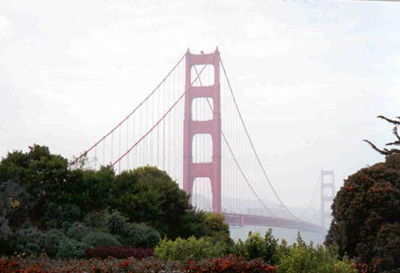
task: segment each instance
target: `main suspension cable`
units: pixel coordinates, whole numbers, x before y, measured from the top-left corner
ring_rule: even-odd
[[[128,154],[144,139],[159,125],[172,110],[178,104],[188,91],[188,89],[185,89],[185,90],[181,95],[167,111],[151,128],[136,142],[121,156],[114,162],[110,165],[112,167],[125,157]],[[205,68],[210,62],[212,58],[212,56],[211,56],[200,72],[196,78],[191,84],[191,85],[198,79]]]
[[[221,128],[221,134],[223,138],[225,143],[227,146],[240,173],[241,173],[247,184],[256,197],[268,212],[270,212],[273,216],[277,217],[277,215],[272,212],[265,204],[258,195],[250,183],[243,171],[226,137],[224,133]],[[209,106],[215,117],[215,115],[214,109],[212,106],[210,102],[208,96],[206,99]],[[196,66],[195,69],[196,73],[198,76],[201,87],[203,85],[199,76],[199,74],[197,71]]]
[[[132,110],[130,114],[129,114],[119,123],[111,130],[106,134],[98,141],[78,157],[71,162],[70,162],[68,166],[74,165],[76,163],[83,157],[86,155],[100,143],[104,140],[110,135],[118,128],[127,120],[152,96],[167,79],[171,74],[179,65],[185,57],[186,53],[180,58],[180,59],[177,63],[168,73],[164,78],[153,90],[137,107]]]
[[[258,154],[256,150],[245,123],[237,103],[232,87],[222,60],[220,57],[221,68],[222,66],[224,73],[224,74],[227,81],[230,92],[240,119],[243,127],[244,129],[253,151],[259,164],[264,175],[269,185],[282,206],[287,212],[291,216],[295,219],[297,220],[301,220],[292,213],[283,202],[280,198],[273,186],[267,174]]]
[[[320,183],[317,183],[316,188],[315,186],[314,191],[308,203],[305,207],[305,208],[299,217],[300,218],[302,218],[306,212],[307,208],[309,208],[310,207],[312,202],[313,202],[317,192],[319,188]],[[311,218],[312,219],[315,217]]]

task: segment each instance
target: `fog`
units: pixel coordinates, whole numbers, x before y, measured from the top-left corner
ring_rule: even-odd
[[[362,168],[385,159],[361,140],[370,139],[380,147],[391,140],[391,125],[375,118],[378,114],[392,117],[400,115],[400,4],[387,2],[310,0],[274,1],[201,0],[195,1],[150,0],[22,1],[0,0],[0,157],[15,149],[26,151],[34,143],[48,145],[53,153],[58,153],[68,158],[81,153],[131,111],[158,83],[189,47],[192,52],[211,52],[218,46],[248,128],[270,178],[282,200],[290,206],[306,206],[319,179],[321,169],[335,170],[336,188],[340,187],[347,176]],[[319,208],[318,196],[311,204]]]

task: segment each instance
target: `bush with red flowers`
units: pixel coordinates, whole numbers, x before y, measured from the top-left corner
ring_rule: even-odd
[[[264,272],[276,272],[276,267],[266,264],[263,259],[256,259],[247,261],[241,257],[237,257],[232,255],[228,255],[227,257],[216,258],[212,259],[204,259],[197,262],[195,261],[189,261],[186,267],[182,268],[184,272],[190,272],[194,273],[201,272],[247,272],[251,273]]]

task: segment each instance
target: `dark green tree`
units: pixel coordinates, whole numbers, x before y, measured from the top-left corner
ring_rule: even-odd
[[[189,196],[179,188],[177,183],[165,172],[161,171],[154,167],[141,167],[131,171],[124,172],[115,177],[115,184],[113,188],[111,203],[113,208],[117,209],[129,218],[130,222],[143,222],[148,224],[156,229],[162,234],[172,238],[179,236],[184,232],[186,224],[188,220],[188,213],[191,209],[188,202]]]
[[[98,170],[80,168],[71,170],[68,165],[68,160],[59,155],[52,154],[48,147],[34,144],[28,152],[16,151],[10,153],[0,161],[0,204],[1,230],[11,230],[11,235],[0,237],[0,246],[8,245],[12,234],[19,243],[10,247],[19,251],[29,245],[32,253],[47,251],[54,256],[57,248],[62,247],[67,253],[89,233],[103,232],[108,235],[98,234],[92,239],[116,238],[122,242],[122,238],[129,229],[130,238],[142,237],[142,246],[154,246],[163,235],[173,239],[177,237],[193,237],[210,236],[219,241],[229,241],[229,231],[221,216],[203,213],[189,205],[189,197],[167,173],[154,167],[143,167],[116,175],[111,167],[102,167]],[[76,241],[69,244],[56,244],[59,233],[53,232],[47,241],[46,232],[51,229],[59,231]],[[148,229],[142,229],[138,237],[134,223],[143,223],[138,226],[147,225]]]
[[[101,211],[111,207],[110,201],[115,178],[115,172],[111,167],[102,166],[99,170],[81,169],[76,170],[77,176],[80,176],[78,180],[80,181],[80,191],[77,196],[79,196],[79,202],[84,212]]]
[[[32,208],[34,200],[31,195],[27,193],[26,188],[17,183],[15,180],[11,180],[0,184],[0,215],[7,219],[10,225],[14,227],[18,227],[24,224],[29,218],[29,212]]]
[[[400,268],[399,247],[393,246],[393,242],[400,242],[400,236],[399,228],[400,218],[400,155],[397,149],[379,149],[369,141],[367,141],[374,149],[387,156],[385,162],[376,164],[370,167],[364,168],[346,179],[344,185],[337,194],[332,205],[333,219],[330,229],[325,242],[326,245],[338,245],[340,255],[348,254],[351,257],[355,257],[357,262],[369,264],[370,266],[376,265],[383,270],[395,269]],[[397,139],[395,142],[386,144],[389,146],[400,144],[397,129],[399,122],[382,117],[380,117],[396,125],[393,131]]]
[[[76,180],[71,179],[72,174],[68,169],[68,163],[66,159],[58,155],[51,154],[47,147],[34,144],[30,149],[28,153],[17,151],[10,153],[0,163],[0,181],[14,181],[28,193],[32,200],[31,206],[29,209],[29,213],[31,220],[38,221],[43,218],[50,203],[55,203],[57,204],[70,202],[75,196],[75,192],[78,192]]]
[[[63,222],[67,221],[71,223],[82,220],[84,215],[90,212],[103,210],[110,206],[110,195],[115,177],[115,173],[111,168],[103,167],[99,171],[79,169],[73,170],[68,169],[68,160],[59,155],[51,154],[47,147],[34,144],[25,154],[21,151],[14,151],[1,160],[0,165],[0,194],[6,195],[1,201],[4,207],[5,200],[11,200],[16,204],[7,217],[10,221],[10,225],[23,224],[28,216],[39,228],[60,228]],[[26,214],[23,219],[22,211]]]

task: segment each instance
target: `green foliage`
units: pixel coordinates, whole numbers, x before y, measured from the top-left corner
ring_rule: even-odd
[[[198,260],[211,257],[219,257],[224,253],[226,245],[222,242],[214,243],[211,238],[205,237],[198,239],[191,237],[187,239],[178,238],[173,241],[166,238],[162,240],[160,244],[155,248],[155,256],[163,260],[172,261],[181,261]]]
[[[154,229],[142,223],[138,224],[134,223],[129,223],[124,231],[123,240],[124,245],[128,246],[132,246],[146,248],[153,248],[160,242],[161,238],[160,233]]]
[[[4,254],[10,254],[11,250],[14,252],[28,254],[38,255],[42,253],[46,253],[49,257],[55,257],[59,250],[61,244],[66,238],[65,234],[59,230],[54,229],[50,230],[45,233],[32,226],[19,229],[14,233],[8,228],[3,226],[0,234],[0,238],[4,238],[3,242],[5,242],[4,244],[8,249],[1,249],[9,252]],[[0,216],[0,223],[2,220]]]
[[[16,151],[8,154],[0,163],[0,248],[3,255],[15,252],[34,254],[47,253],[50,257],[69,258],[82,258],[86,248],[100,246],[118,246],[122,245],[149,248],[156,246],[156,255],[162,259],[183,261],[214,257],[218,257],[228,252],[228,246],[238,255],[250,260],[260,258],[266,263],[279,264],[280,258],[290,270],[292,264],[287,257],[306,256],[303,260],[294,263],[308,262],[311,253],[323,264],[326,250],[321,249],[314,253],[306,246],[297,247],[279,246],[269,230],[264,237],[258,234],[251,234],[245,242],[239,241],[235,246],[229,236],[229,227],[224,221],[223,215],[198,211],[188,204],[189,197],[165,172],[153,167],[144,167],[116,175],[112,168],[103,167],[99,170],[70,170],[66,159],[58,155],[51,154],[48,147],[35,145],[26,153]],[[391,243],[398,233],[393,231],[394,226],[385,226],[387,229],[379,229],[378,252],[381,256],[388,253],[395,255],[398,250]],[[400,161],[388,158],[388,166],[399,169]],[[335,260],[335,266],[344,268],[348,263]],[[380,219],[383,212],[376,208],[375,220]],[[160,243],[161,235],[173,240],[165,239]],[[393,198],[391,206],[397,206]],[[386,174],[392,178],[393,172]]]
[[[72,239],[65,239],[61,244],[57,257],[63,259],[71,259],[82,258],[84,255],[85,251],[88,246],[85,244]]]
[[[58,155],[51,154],[47,147],[34,144],[26,153],[19,151],[13,151],[0,161],[0,214],[7,219],[10,227],[20,229],[25,222],[32,224],[40,230],[61,229],[71,237],[79,240],[83,238],[72,235],[72,231],[68,231],[75,222],[84,222],[89,228],[121,236],[128,222],[140,222],[145,223],[154,228],[162,235],[173,239],[179,236],[185,238],[192,236],[210,236],[217,240],[229,242],[229,233],[228,226],[223,223],[222,216],[207,215],[192,208],[188,203],[189,197],[165,172],[153,167],[144,167],[116,175],[113,169],[108,167],[102,167],[98,170],[92,170],[82,169],[70,170],[66,159]],[[159,240],[158,232],[150,232],[148,237],[153,239],[153,243]]]
[[[394,126],[392,130],[395,140],[385,145],[389,148],[378,149],[372,142],[365,140],[373,149],[386,156],[385,162],[363,169],[348,177],[344,185],[338,193],[332,206],[334,218],[325,243],[327,245],[337,244],[341,255],[346,253],[355,258],[358,263],[371,270],[400,270],[400,250],[398,246],[400,242],[400,150],[392,147],[400,145],[400,137],[398,130],[400,123],[400,116],[397,120],[387,118],[383,116],[378,117],[390,123]]]
[[[49,202],[46,207],[45,213],[44,214],[42,220],[46,222],[46,227],[51,228],[61,228],[64,223],[67,222],[72,223],[76,221],[80,221],[82,218],[82,213],[79,207],[75,205],[69,204],[61,204],[59,205],[53,202]]]
[[[231,238],[230,237],[229,225],[225,222],[225,218],[223,214],[217,213],[205,213],[205,223],[208,229],[207,233],[206,235],[218,241],[224,242],[227,244],[233,244],[233,242]]]
[[[263,237],[258,233],[249,232],[248,239],[244,242],[239,239],[236,243],[233,248],[233,253],[238,256],[240,256],[248,260],[256,259],[261,258],[267,263],[272,265],[276,265],[279,261],[278,252],[279,248],[278,244],[278,240],[273,237],[271,228],[269,229]]]
[[[55,229],[52,229],[45,233],[46,236],[44,246],[44,251],[47,255],[51,257],[55,257],[58,253],[60,249],[60,247],[63,241],[67,239],[67,238],[64,233],[59,230]]]
[[[112,207],[118,210],[125,215],[129,216],[129,221],[144,222],[149,224],[163,234],[173,238],[179,236],[183,228],[185,216],[189,208],[188,201],[188,195],[183,191],[179,189],[178,184],[169,177],[166,172],[161,171],[154,167],[143,167],[130,171],[124,172],[116,176],[111,201]]]
[[[177,235],[182,238],[187,238],[191,236],[195,236],[197,238],[204,236],[210,235],[210,230],[205,221],[206,217],[206,213],[198,210],[194,208],[190,207],[182,217],[181,223],[178,230],[172,234],[175,236],[171,236],[171,234],[167,234],[170,238],[174,239]]]
[[[105,219],[108,231],[112,234],[120,234],[124,231],[126,226],[127,218],[122,216],[117,210],[113,210],[110,214],[107,210],[107,213]]]
[[[86,226],[100,229],[104,228],[104,211],[94,211],[87,214],[86,215],[83,222]]]
[[[388,268],[395,268],[399,266],[390,260],[398,260],[397,249],[389,246],[391,242],[396,242],[400,241],[400,234],[396,225],[400,220],[400,155],[391,155],[386,158],[386,163],[379,163],[367,168],[362,169],[356,173],[348,177],[343,186],[337,194],[332,206],[333,214],[333,221],[325,242],[326,245],[339,245],[339,255],[347,254],[351,257],[355,257],[358,263],[365,263],[372,267],[376,260],[382,260],[381,267]],[[389,240],[383,239],[389,236]]]
[[[26,228],[20,229],[15,232],[15,238],[13,242],[14,244],[14,251],[18,253],[32,254],[36,255],[41,253],[45,253],[45,247],[47,238],[45,234],[36,228],[31,226]]]
[[[115,185],[115,173],[113,169],[108,167],[103,166],[98,170],[77,170],[77,176],[79,179],[81,190],[80,194],[82,201],[83,199],[82,205],[84,211],[91,212],[101,211],[106,209],[111,206],[112,208],[110,201],[112,196],[112,190]]]
[[[75,222],[67,229],[66,234],[69,238],[79,241],[80,241],[92,231],[92,229],[88,227],[84,224],[80,222]]]
[[[28,220],[28,215],[29,211],[32,207],[33,199],[27,192],[25,187],[19,184],[14,180],[9,180],[8,182],[0,183],[0,214],[8,220],[10,226],[15,227],[21,226],[23,224]]]
[[[308,245],[303,241],[300,234],[297,239],[297,243],[287,249],[287,254],[280,257],[280,261],[278,265],[280,272],[291,273],[329,273],[333,272],[344,273],[353,273],[357,272],[352,266],[350,261],[346,258],[342,261],[339,260],[337,254],[337,249],[333,248],[326,250],[322,245],[315,248],[312,244]]]
[[[16,191],[17,195],[12,198],[12,204],[14,205],[19,202],[20,209],[25,215],[18,213],[19,221],[14,221],[13,217],[9,216],[11,226],[22,224],[26,220],[28,215],[31,221],[41,228],[48,228],[55,225],[51,218],[54,214],[54,206],[59,206],[63,204],[80,205],[81,199],[81,186],[73,171],[68,170],[68,161],[59,155],[51,154],[48,148],[44,146],[35,145],[31,147],[29,152],[25,153],[18,151],[11,152],[0,163],[0,181],[13,181],[19,184]],[[54,216],[59,219],[59,215]],[[14,211],[18,212],[18,208]]]
[[[11,245],[14,234],[9,226],[8,220],[1,216],[0,217],[0,255],[10,255],[12,250]]]
[[[66,239],[62,232],[70,239],[90,245],[108,244],[113,245],[125,244],[140,247],[154,247],[161,239],[161,234],[173,239],[179,236],[186,238],[192,236],[199,237],[209,235],[217,241],[229,242],[229,230],[221,215],[206,214],[195,210],[188,203],[189,197],[165,172],[153,167],[143,167],[116,175],[112,168],[103,167],[99,170],[69,169],[67,160],[59,155],[51,154],[47,147],[34,144],[28,152],[16,151],[8,154],[0,163],[0,211],[2,234],[0,238],[2,249],[9,248],[8,254],[13,251],[39,254],[46,252],[51,256],[55,256],[62,243]],[[52,231],[47,235],[43,231],[57,229],[61,232]],[[65,248],[70,249],[72,244],[65,244]],[[13,237],[12,244],[9,243],[11,234]],[[147,224],[132,224],[138,222]],[[10,230],[16,229],[15,233]]]
[[[117,239],[112,235],[108,233],[100,232],[92,232],[88,234],[82,239],[83,243],[91,247],[100,246],[119,246],[121,245]]]
[[[376,250],[377,254],[372,263],[377,265],[377,268],[382,271],[385,270],[400,269],[400,226],[399,222],[394,224],[386,224],[382,225],[377,235],[376,246]]]

